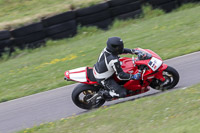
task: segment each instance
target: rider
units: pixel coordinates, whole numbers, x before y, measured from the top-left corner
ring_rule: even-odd
[[[107,46],[101,53],[96,64],[95,64],[93,68],[93,72],[94,76],[99,84],[103,86],[109,90],[109,96],[114,97],[125,97],[127,94],[126,89],[118,84],[113,78],[114,72],[120,80],[139,80],[141,76],[140,72],[134,75],[126,73],[122,70],[119,59],[119,54],[137,54],[137,51],[133,49],[130,49],[124,48],[123,40],[121,38],[117,37],[109,37],[107,41]]]

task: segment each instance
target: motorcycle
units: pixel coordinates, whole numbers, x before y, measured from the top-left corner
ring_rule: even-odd
[[[113,77],[117,83],[127,89],[127,97],[128,97],[144,93],[150,90],[150,87],[154,89],[163,91],[171,89],[175,87],[179,81],[179,74],[173,67],[169,66],[162,61],[161,57],[154,52],[148,49],[137,48],[136,50],[139,52],[136,57],[128,58],[130,57],[123,57],[119,59],[122,68],[124,72],[132,74],[141,73],[141,78],[138,80],[119,80],[115,74]],[[88,110],[102,106],[106,101],[112,101],[118,98],[111,98],[106,95],[110,90],[105,89],[103,86],[99,85],[95,78],[93,74],[93,67],[81,67],[76,69],[66,71],[64,79],[68,81],[75,81],[81,83],[77,85],[74,89],[72,93],[72,100],[74,104],[83,109],[87,109]]]

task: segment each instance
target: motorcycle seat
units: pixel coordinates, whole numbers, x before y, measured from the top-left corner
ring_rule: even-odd
[[[94,76],[93,72],[93,68],[87,67],[87,76],[90,81],[96,82],[96,78]]]

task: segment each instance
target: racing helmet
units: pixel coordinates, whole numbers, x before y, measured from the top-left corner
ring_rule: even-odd
[[[107,44],[107,48],[106,49],[110,52],[115,55],[122,54],[122,53],[124,50],[124,45],[123,40],[119,37],[110,37],[109,39],[108,37]]]

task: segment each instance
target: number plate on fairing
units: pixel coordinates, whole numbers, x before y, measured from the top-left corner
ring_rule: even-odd
[[[151,57],[153,58],[149,61],[148,66],[154,71],[155,71],[162,65],[162,61],[154,57]]]

